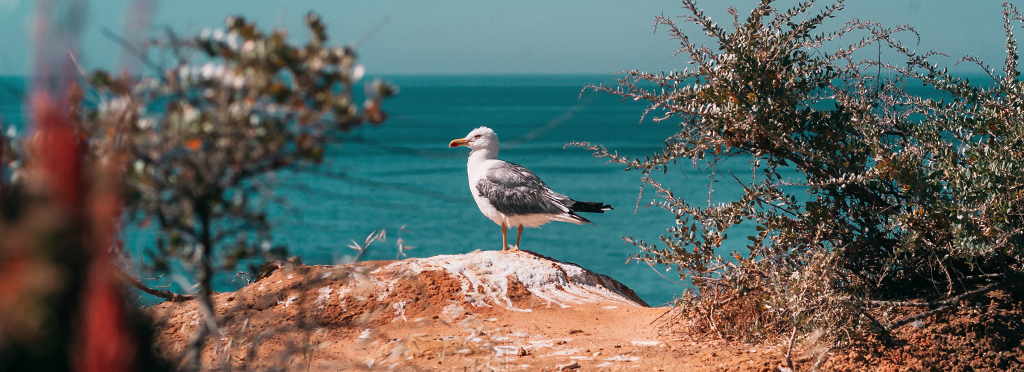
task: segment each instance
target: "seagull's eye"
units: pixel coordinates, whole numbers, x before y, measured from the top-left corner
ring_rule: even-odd
[[[478,139],[482,136],[479,134],[474,136],[473,135],[473,139]]]

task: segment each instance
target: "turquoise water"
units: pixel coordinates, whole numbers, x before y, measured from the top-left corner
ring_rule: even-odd
[[[332,149],[328,163],[316,173],[277,173],[276,193],[289,201],[286,207],[273,209],[274,237],[307,264],[348,263],[357,252],[347,247],[353,240],[360,242],[374,230],[387,230],[387,241],[374,243],[360,260],[382,260],[500,249],[500,228],[481,214],[471,198],[466,173],[467,148],[448,149],[448,141],[461,137],[477,126],[489,126],[497,132],[503,145],[499,157],[532,169],[554,190],[583,201],[610,203],[616,209],[600,215],[585,215],[598,226],[555,223],[524,231],[521,247],[610,276],[628,285],[652,305],[668,303],[685,288],[675,272],[626,261],[638,249],[622,241],[627,234],[657,244],[659,235],[675,221],[669,212],[656,208],[636,209],[640,184],[638,172],[622,172],[622,167],[591,156],[587,150],[564,147],[570,141],[584,141],[601,144],[624,155],[644,157],[657,151],[666,137],[678,129],[674,121],[639,123],[643,102],[624,101],[604,93],[580,90],[590,84],[614,84],[613,76],[400,76],[386,77],[401,88],[400,94],[384,104],[391,118],[380,127],[364,127],[348,135],[345,143]],[[685,165],[671,171],[666,180],[676,194],[701,205],[708,198],[708,178]],[[14,95],[6,94],[0,100],[5,123],[23,124],[22,109]],[[152,243],[149,235],[131,231],[124,238],[127,248],[138,253]],[[741,192],[729,182],[716,184],[714,201],[725,201]],[[216,280],[217,290],[226,291],[242,285],[227,272]],[[726,250],[742,249],[747,241],[735,230],[724,244]],[[750,173],[743,160],[725,164],[739,175]],[[656,196],[648,187],[640,204],[645,205]],[[4,78],[7,86],[24,86],[23,80]],[[409,248],[400,253],[395,244],[400,237]]]
[[[606,274],[628,285],[652,305],[668,303],[685,288],[675,272],[626,260],[638,250],[621,239],[628,235],[654,243],[675,218],[660,208],[636,209],[640,189],[639,172],[622,172],[622,167],[591,156],[587,150],[564,147],[571,140],[603,144],[621,154],[640,157],[657,152],[663,140],[677,129],[675,121],[639,123],[643,102],[624,101],[604,93],[580,90],[590,84],[615,84],[612,76],[555,75],[551,76],[394,76],[385,78],[401,88],[400,94],[384,104],[391,117],[380,127],[363,127],[348,135],[344,143],[331,149],[328,163],[316,172],[276,174],[276,193],[288,200],[287,206],[272,209],[275,239],[308,264],[349,263],[357,253],[346,246],[384,228],[388,240],[372,244],[361,260],[383,260],[500,249],[500,228],[480,213],[470,195],[466,171],[467,148],[449,149],[447,143],[481,125],[495,129],[502,143],[500,158],[528,167],[541,177],[552,189],[582,201],[596,201],[611,204],[616,209],[600,215],[585,215],[598,226],[555,223],[524,231],[521,247]],[[659,179],[680,196],[699,206],[708,200],[708,177],[684,164]],[[20,128],[26,120],[19,97],[26,87],[23,78],[0,77],[0,118],[5,132],[12,125]],[[713,202],[727,201],[742,194],[733,181],[716,183]],[[124,238],[128,250],[140,253],[153,240],[141,232],[128,232]],[[743,250],[746,242],[743,225],[731,231],[722,251]],[[230,272],[216,278],[216,290],[227,291],[243,285]],[[724,164],[722,170],[749,175],[749,165],[740,158]],[[656,197],[649,187],[640,202],[641,207]],[[910,85],[910,92],[926,96],[935,94]],[[412,248],[399,252],[396,243],[399,238]],[[181,290],[180,282],[164,279],[175,290]],[[154,298],[142,298],[143,303],[154,303]]]
[[[675,221],[670,213],[658,208],[636,209],[640,189],[639,172],[622,172],[622,167],[591,156],[587,150],[564,147],[570,141],[586,141],[607,146],[623,155],[642,157],[657,152],[663,140],[677,129],[675,121],[639,123],[643,102],[624,101],[604,93],[580,90],[590,84],[614,84],[614,76],[553,75],[549,76],[393,76],[385,78],[401,88],[400,94],[384,104],[391,117],[380,127],[363,127],[348,135],[344,144],[332,148],[328,163],[316,173],[277,173],[276,193],[289,201],[285,207],[272,210],[275,239],[308,264],[348,263],[357,253],[346,246],[382,228],[387,231],[387,241],[374,243],[360,260],[382,260],[500,249],[500,228],[480,213],[471,197],[466,175],[467,148],[448,149],[447,143],[481,125],[495,129],[502,143],[501,158],[530,168],[554,190],[583,201],[610,203],[616,209],[600,215],[585,215],[598,226],[555,223],[524,231],[521,247],[599,272],[625,283],[652,305],[668,303],[685,288],[674,271],[625,261],[638,250],[621,239],[628,235],[657,244],[659,235]],[[708,200],[708,177],[684,163],[659,179],[680,196],[699,206]],[[25,90],[25,78],[0,76],[0,117],[5,132],[12,126],[21,127],[27,119],[20,100]],[[732,180],[715,184],[714,203],[739,197],[742,191]],[[747,242],[743,233],[754,233],[742,225],[731,231],[722,251],[742,250]],[[129,250],[140,253],[153,240],[141,232],[127,232],[124,240]],[[243,285],[230,272],[216,278],[216,290],[227,291]],[[721,165],[723,170],[749,175],[749,165],[740,158]],[[911,83],[907,88],[913,94],[938,97],[933,91]],[[640,202],[642,207],[656,197],[649,187]],[[400,237],[409,248],[400,253],[395,244]],[[164,279],[175,290],[181,290],[180,282]],[[142,298],[143,303],[154,303],[154,298]],[[975,83],[987,80],[972,76]]]
[[[402,240],[415,248],[404,252],[408,258],[500,249],[500,228],[480,213],[470,195],[466,169],[467,148],[448,149],[448,142],[479,126],[489,126],[497,132],[502,143],[501,158],[530,168],[555,190],[578,200],[607,202],[616,208],[603,215],[587,215],[597,226],[554,223],[524,231],[521,247],[558,259],[573,262],[624,282],[652,305],[670,301],[683,290],[675,272],[656,272],[646,265],[625,262],[636,249],[621,240],[627,234],[653,241],[673,220],[671,213],[658,209],[641,209],[634,214],[640,184],[637,172],[623,172],[621,167],[593,157],[587,150],[563,147],[570,141],[601,143],[624,154],[641,156],[658,150],[664,138],[675,130],[675,124],[638,123],[643,105],[597,92],[581,92],[581,88],[592,83],[614,83],[611,76],[400,76],[387,78],[402,88],[400,93],[384,105],[391,116],[384,126],[361,128],[349,141],[334,150],[329,169],[345,178],[305,174],[290,174],[279,176],[304,185],[313,192],[285,185],[282,189],[300,215],[286,211],[278,214],[276,236],[307,263],[322,264],[348,261],[356,252],[346,247],[353,240],[361,241],[374,230],[385,229],[388,233],[387,243],[375,243],[362,259],[394,259],[400,254],[394,244],[403,225]],[[694,192],[702,198],[707,192],[700,182],[693,182]],[[704,180],[695,174],[690,181]],[[644,203],[654,195],[648,191]]]

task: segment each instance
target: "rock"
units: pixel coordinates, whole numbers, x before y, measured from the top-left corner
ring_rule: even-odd
[[[511,345],[502,345],[500,346],[494,346],[495,356],[500,357],[508,355],[518,356],[522,357],[528,355],[528,353],[523,347]]]
[[[567,307],[576,304],[604,302],[614,302],[627,305],[648,307],[649,306],[629,288],[610,277],[587,270],[575,264],[558,261],[529,251],[504,252],[500,251],[479,251],[461,255],[443,255],[419,259],[409,259],[395,262],[379,270],[394,276],[401,276],[405,273],[417,275],[430,271],[443,271],[448,275],[459,280],[462,289],[473,304],[480,306],[503,306],[510,309],[519,309],[513,302],[517,290],[525,289],[530,294],[551,303]]]
[[[566,364],[562,364],[556,365],[556,370],[560,370],[561,371],[578,369],[581,367],[580,366],[577,361],[573,361],[573,362]]]

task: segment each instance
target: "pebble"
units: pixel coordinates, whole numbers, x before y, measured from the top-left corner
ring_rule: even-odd
[[[580,365],[575,361],[572,362],[567,364],[562,364],[556,365],[556,369],[559,370],[566,370],[579,369]]]

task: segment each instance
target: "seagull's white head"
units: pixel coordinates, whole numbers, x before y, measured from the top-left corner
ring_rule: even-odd
[[[456,139],[451,141],[449,145],[451,147],[465,146],[473,150],[483,149],[498,150],[499,146],[498,138],[496,134],[492,129],[485,127],[479,127],[470,132],[465,138]]]

